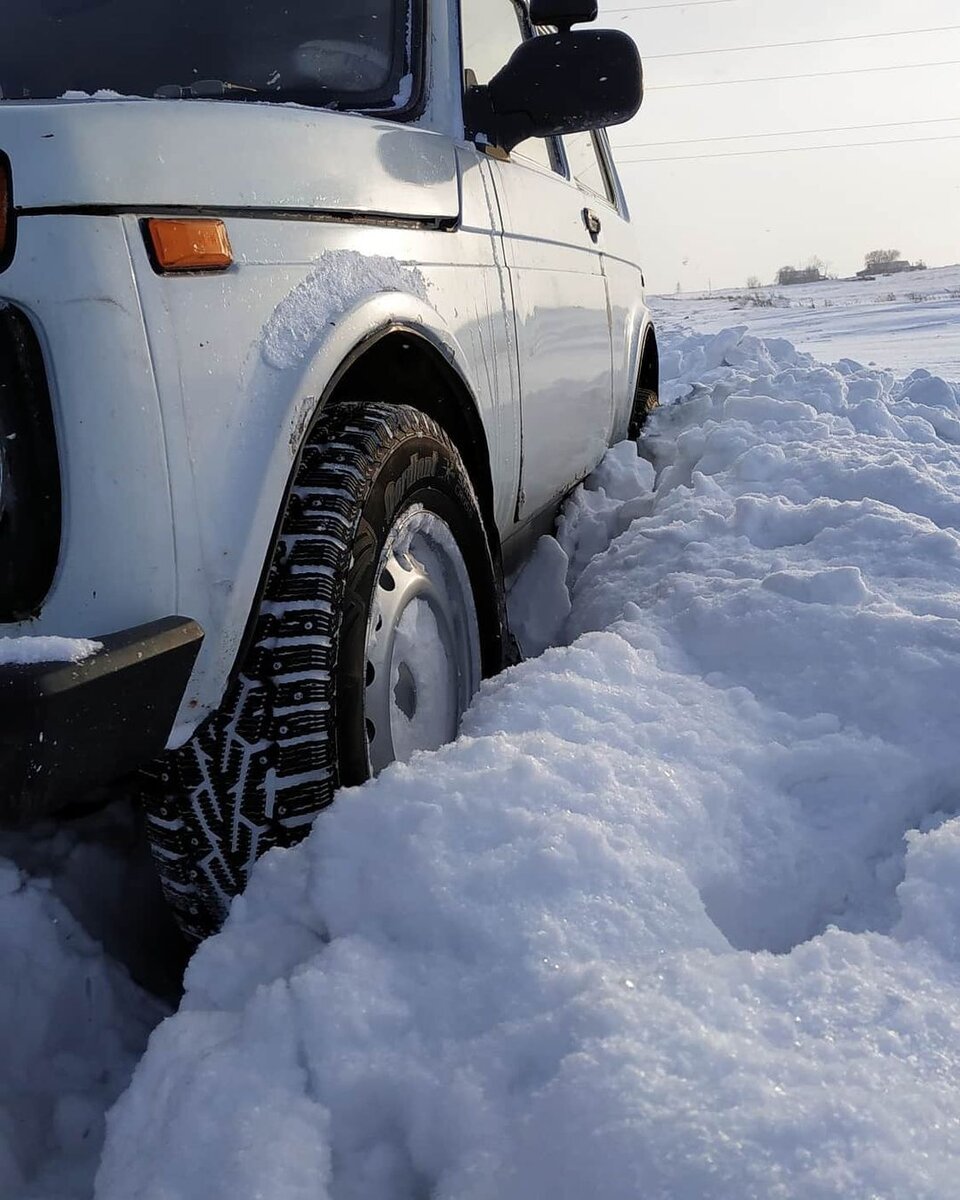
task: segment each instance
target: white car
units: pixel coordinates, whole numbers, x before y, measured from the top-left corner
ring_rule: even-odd
[[[187,933],[199,937],[217,925],[259,853],[298,840],[340,787],[451,738],[479,682],[510,659],[502,578],[612,442],[636,434],[657,397],[658,358],[634,232],[603,127],[633,117],[643,97],[640,58],[626,34],[571,28],[597,18],[594,0],[419,0],[172,1],[146,9],[130,0],[15,0],[5,8],[0,73],[0,637],[84,636],[100,646],[83,661],[0,667],[0,808],[8,820],[48,814],[82,791],[143,767],[149,831],[167,895]]]

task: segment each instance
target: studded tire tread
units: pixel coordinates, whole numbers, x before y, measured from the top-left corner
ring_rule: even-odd
[[[404,439],[428,437],[460,463],[454,444],[435,421],[406,404],[342,404],[323,417],[303,451],[280,530],[250,648],[221,705],[183,748],[171,753],[144,773],[142,789],[150,841],[166,897],[187,937],[198,941],[219,927],[232,897],[242,890],[255,860],[273,846],[292,846],[306,836],[317,814],[332,803],[341,779],[338,756],[338,653],[346,605],[357,602],[345,594],[366,500],[380,468]],[[461,462],[464,483],[480,520],[476,500]]]

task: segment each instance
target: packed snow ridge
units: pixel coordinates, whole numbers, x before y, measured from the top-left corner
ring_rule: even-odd
[[[546,652],[485,685],[456,744],[389,770],[367,787],[343,792],[301,848],[265,857],[222,934],[202,946],[189,969],[182,1011],[157,1028],[127,1092],[112,1111],[96,1188],[99,1200],[659,1200],[944,1200],[956,1194],[960,1121],[960,751],[955,714],[960,674],[960,388],[921,370],[904,381],[847,360],[828,368],[781,340],[761,340],[735,328],[714,336],[664,336],[664,401],[640,446],[618,446],[566,506],[556,539],[545,539],[512,593],[513,616],[529,653]],[[36,1145],[85,1196],[90,1143],[113,1084],[89,1091],[90,1137],[72,1107],[61,1117],[39,1098],[26,1118],[16,1104],[27,1067],[1,1095],[9,1170],[28,1178],[31,1164],[18,1161],[25,1121]],[[52,983],[18,1013],[38,1047],[62,1025]],[[50,903],[12,880],[9,896],[30,929]],[[19,918],[0,923],[4,962]],[[72,1067],[81,1079],[89,1048],[76,1045]],[[139,1003],[112,983],[113,1004]]]
[[[0,831],[0,1196],[5,1200],[89,1200],[102,1146],[105,1113],[126,1087],[152,1029],[170,1010],[135,985],[116,958],[131,962],[164,952],[161,945],[138,946],[144,927],[139,918],[155,889],[134,821],[122,806],[83,820],[20,832]]]

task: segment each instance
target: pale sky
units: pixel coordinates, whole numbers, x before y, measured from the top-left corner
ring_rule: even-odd
[[[645,63],[646,99],[636,120],[611,132],[618,163],[641,239],[648,285],[653,292],[740,286],[753,274],[770,283],[780,265],[804,265],[814,254],[827,262],[831,273],[852,275],[869,249],[894,248],[931,266],[960,263],[960,2],[954,0],[728,0],[706,4],[701,0],[601,0],[601,25],[627,30],[639,44]],[[939,32],[732,53],[689,55],[691,51],[930,29]],[[731,152],[880,141],[898,144],[730,157]],[[671,85],[775,77],[771,82],[692,87]],[[629,163],[629,159],[729,155],[670,162]],[[841,70],[859,73],[801,79],[784,77]],[[840,128],[845,131],[771,137],[752,136]],[[935,64],[911,70],[864,71],[903,64]]]

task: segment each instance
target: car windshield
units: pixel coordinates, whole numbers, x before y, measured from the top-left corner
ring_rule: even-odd
[[[357,109],[403,109],[413,95],[409,47],[412,0],[185,0],[7,0],[3,5],[3,35],[0,41],[0,96],[7,100],[59,97],[73,93],[113,92],[126,96],[195,97],[287,101]]]

